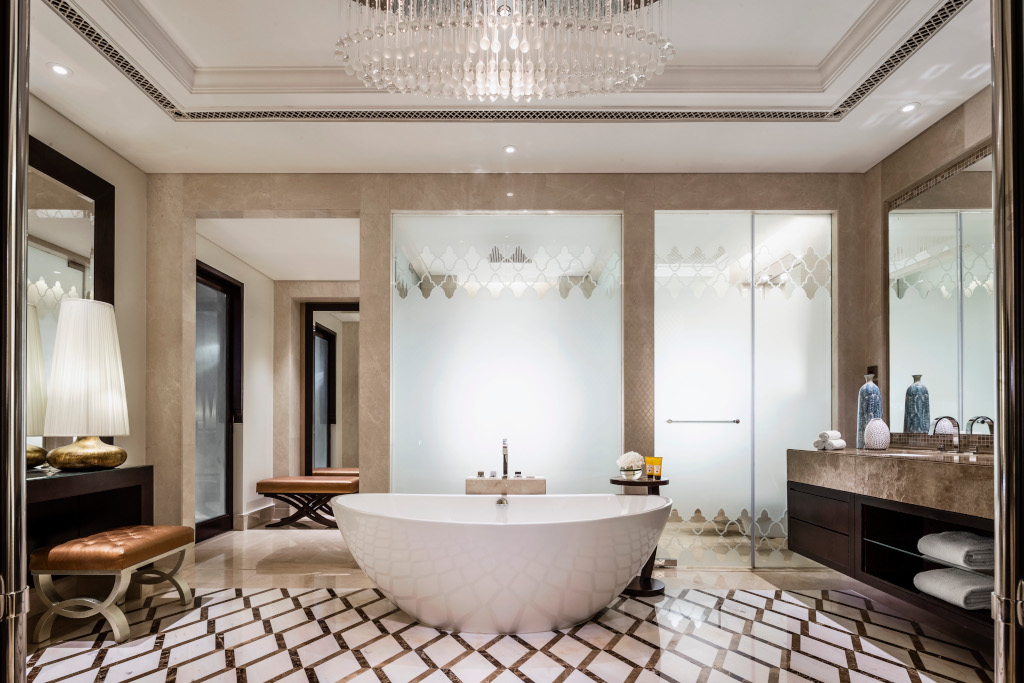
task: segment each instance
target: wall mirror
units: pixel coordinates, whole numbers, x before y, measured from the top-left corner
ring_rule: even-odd
[[[892,431],[923,432],[939,416],[954,416],[964,430],[986,421],[971,419],[995,417],[996,376],[996,313],[994,295],[995,275],[991,156],[986,156],[937,181],[931,181],[889,212],[888,258],[890,419]],[[906,411],[906,392],[919,374],[930,401],[930,420],[914,418],[915,410]],[[991,423],[976,429],[976,433],[990,433]]]
[[[304,306],[303,324],[304,372],[305,472],[310,475],[315,468],[336,467],[359,467],[358,405],[359,321],[358,302],[307,302]]]
[[[42,436],[46,404],[46,388],[61,302],[71,298],[91,298],[113,303],[114,263],[114,186],[34,138],[30,138],[27,186],[27,279],[26,418],[27,452],[30,468],[42,463],[46,451],[68,440]]]

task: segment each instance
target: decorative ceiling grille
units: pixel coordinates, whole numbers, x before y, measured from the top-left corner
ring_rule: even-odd
[[[839,121],[861,102],[890,75],[965,7],[972,0],[948,0],[833,110],[642,110],[506,109],[478,110],[460,108],[352,110],[330,109],[186,111],[179,107],[122,54],[66,0],[45,0],[49,6],[163,110],[178,122],[205,121],[336,121],[369,122],[377,121],[446,122],[482,121],[487,122],[616,122],[621,121],[650,122],[711,121]]]

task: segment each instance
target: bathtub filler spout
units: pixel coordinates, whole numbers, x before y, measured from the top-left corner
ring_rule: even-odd
[[[500,507],[504,507],[508,506],[508,501],[505,497],[501,497],[496,501],[496,505]]]
[[[502,440],[503,471],[502,479],[508,479],[508,438]]]

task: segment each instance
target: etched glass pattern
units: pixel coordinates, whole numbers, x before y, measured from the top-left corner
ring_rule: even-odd
[[[831,423],[831,379],[831,216],[739,213],[657,213],[655,223],[655,449],[665,459],[665,475],[673,481],[666,492],[676,502],[659,553],[676,558],[681,566],[777,566],[802,562],[787,549],[785,451]]]
[[[622,368],[621,217],[608,215],[395,215],[393,219],[394,279],[392,294],[392,491],[407,493],[464,493],[464,478],[481,470],[502,472],[501,441],[509,438],[509,472],[548,477],[548,493],[589,493],[606,490],[622,447]]]

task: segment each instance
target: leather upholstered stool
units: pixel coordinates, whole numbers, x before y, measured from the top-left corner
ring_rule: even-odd
[[[294,513],[276,522],[267,525],[267,527],[278,527],[291,524],[303,518],[307,518],[328,527],[337,526],[329,500],[336,495],[359,493],[359,481],[357,477],[347,477],[320,475],[314,476],[290,476],[267,479],[257,482],[257,493],[279,500],[297,509]]]
[[[82,620],[99,614],[110,623],[115,640],[119,643],[129,639],[130,629],[120,605],[132,579],[144,584],[168,582],[177,590],[182,605],[188,606],[194,600],[191,590],[186,582],[177,576],[188,550],[194,545],[194,531],[191,527],[173,526],[129,526],[99,533],[51,547],[37,549],[30,556],[30,569],[36,581],[36,587],[47,610],[40,618],[33,635],[33,642],[49,640],[54,619],[59,616]],[[113,576],[114,582],[109,595],[101,600],[89,597],[65,598],[58,593],[53,582],[53,575],[62,576],[66,575]],[[173,569],[167,571],[144,566],[175,554],[179,556]]]

